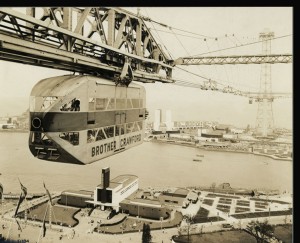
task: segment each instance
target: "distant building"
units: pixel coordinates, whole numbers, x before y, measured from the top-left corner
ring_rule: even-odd
[[[16,127],[17,126],[13,123],[13,119],[10,117],[3,117],[1,118],[0,119],[0,129],[12,129]]]
[[[218,131],[223,131],[224,133],[228,133],[229,129],[229,127],[230,126],[226,125],[219,124],[215,126],[215,130]]]
[[[218,141],[223,140],[223,131],[208,130],[207,129],[204,133],[203,130],[200,137],[199,135],[194,137],[194,139],[199,141],[214,142],[220,142]]]
[[[238,137],[238,135],[236,134],[230,133],[226,133],[228,134],[223,134],[223,138],[229,140],[233,139],[237,139]]]
[[[172,121],[172,117],[171,110],[167,110],[166,113],[166,119],[165,123],[166,125],[167,131],[172,131],[174,127],[174,122]]]
[[[156,131],[160,131],[160,127],[162,119],[162,113],[161,109],[156,109],[158,110],[155,110],[154,120],[153,129]]]
[[[164,192],[159,195],[159,200],[161,204],[171,205],[176,206],[182,207],[184,204],[184,203],[188,201],[187,197],[189,193],[189,190],[180,188],[173,192]]]
[[[235,128],[231,128],[230,131],[235,134],[241,134],[245,132],[245,129]]]

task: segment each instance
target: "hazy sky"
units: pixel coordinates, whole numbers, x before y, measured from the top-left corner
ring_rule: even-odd
[[[184,56],[190,56],[204,54],[208,52],[212,55],[261,54],[262,48],[261,43],[239,47],[240,45],[259,41],[258,34],[267,28],[275,33],[276,40],[272,41],[272,52],[277,54],[292,53],[293,49],[293,8],[289,7],[178,7],[154,7],[148,8],[140,7],[140,13],[154,20],[165,24],[174,28],[163,28],[157,25],[148,24],[158,42],[165,47],[174,59]],[[257,103],[249,104],[247,98],[221,93],[165,84],[145,84],[147,95],[147,106],[150,112],[150,119],[153,119],[154,109],[162,108],[164,114],[166,110],[170,108],[174,120],[213,120],[223,123],[229,123],[244,127],[248,124],[255,127],[257,108]],[[19,114],[27,109],[31,89],[39,80],[48,77],[60,75],[68,73],[62,71],[0,61],[0,116]],[[245,91],[259,91],[261,65],[227,65],[215,66],[181,66],[181,68],[226,85],[231,85]],[[272,86],[273,92],[293,92],[292,64],[273,64],[272,69]],[[273,103],[274,125],[281,127],[292,128],[292,99],[276,99]],[[203,79],[176,69],[172,72],[174,78],[182,79],[201,83]],[[137,8],[126,8],[136,13]]]

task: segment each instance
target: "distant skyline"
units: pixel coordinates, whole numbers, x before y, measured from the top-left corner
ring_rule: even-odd
[[[163,28],[150,23],[148,27],[152,28],[153,34],[159,43],[165,46],[173,59],[185,56],[191,56],[211,52],[209,55],[261,54],[261,43],[238,48],[240,45],[258,41],[258,34],[267,28],[275,33],[275,37],[280,37],[272,42],[272,53],[282,54],[292,53],[293,43],[293,8],[289,7],[152,7],[148,8],[140,7],[140,14],[147,16],[154,20],[165,24],[174,28]],[[146,87],[147,99],[147,107],[150,112],[150,119],[154,114],[154,109],[162,109],[164,114],[167,109],[172,111],[173,120],[209,120],[244,127],[249,124],[254,128],[256,121],[257,103],[250,104],[247,98],[216,92],[178,86],[173,84],[166,84],[157,83],[153,84],[141,84]],[[68,72],[8,62],[0,60],[0,116],[13,115],[19,115],[29,107],[29,98],[32,87],[41,79],[70,73]],[[225,85],[231,85],[245,91],[259,91],[260,77],[260,65],[228,65],[218,66],[183,66],[179,67],[204,77],[209,78]],[[293,92],[293,78],[292,74],[293,64],[272,64],[272,92]],[[292,128],[292,109],[293,105],[291,97],[287,99],[276,99],[273,103],[273,110],[275,127]],[[196,83],[203,82],[203,79],[175,68],[173,72],[173,78],[188,80]],[[224,51],[219,51],[229,47],[238,47]],[[135,12],[138,8],[125,8]],[[184,30],[188,32],[177,31],[176,29]]]

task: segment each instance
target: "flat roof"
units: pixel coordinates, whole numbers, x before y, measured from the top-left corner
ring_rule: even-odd
[[[64,191],[60,194],[62,195],[64,194],[77,196],[92,197],[93,197],[93,193],[94,195],[93,191],[81,190],[68,190]]]
[[[177,194],[185,195],[186,196],[189,192],[189,190],[183,188],[179,188],[177,189],[172,193]]]
[[[177,197],[184,198],[188,195],[189,191],[189,190],[183,188],[179,188],[177,189],[173,192],[164,192],[160,195],[168,196]]]
[[[220,135],[218,136],[223,135],[223,132],[219,131],[211,130],[213,131],[203,132],[202,131],[202,135]]]
[[[137,176],[133,175],[125,174],[127,175],[120,175],[111,180],[110,181],[108,188],[111,189],[113,189],[119,186],[120,185],[122,185],[121,189],[127,186],[139,178]],[[97,186],[103,188],[102,184],[100,184]]]
[[[161,203],[157,200],[146,199],[136,198],[131,200],[127,199],[125,199],[120,203],[125,203],[133,205],[145,206],[149,206],[162,207]]]
[[[196,193],[192,192],[190,192],[187,197],[189,198],[187,199],[195,200],[199,197],[198,196]]]
[[[138,198],[134,198],[136,199],[131,200],[131,202],[135,203],[150,204],[157,205],[161,205],[161,204],[158,200],[144,199]]]

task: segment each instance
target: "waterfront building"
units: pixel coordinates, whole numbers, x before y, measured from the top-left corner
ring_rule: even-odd
[[[93,191],[88,191],[82,190],[78,191],[74,190],[66,190],[68,191],[64,191],[61,193],[61,197],[59,203],[64,205],[67,206],[80,207],[82,208],[92,206],[92,204],[87,202],[93,200]]]
[[[121,210],[124,213],[130,214],[132,216],[142,217],[151,219],[156,220],[158,220],[162,218],[165,219],[170,215],[170,210],[166,206],[161,204],[160,201],[153,199],[155,200],[149,199],[142,199],[136,198],[131,200],[127,199],[123,200],[120,204]]]
[[[230,126],[226,125],[219,124],[215,126],[215,130],[218,131],[222,131],[224,133],[228,133],[229,129],[229,127]]]
[[[218,142],[223,139],[223,133],[225,132],[221,131],[217,131],[213,130],[208,131],[208,129],[206,132],[202,131],[200,136],[195,136],[194,139],[200,141],[214,142]]]
[[[108,167],[103,169],[102,170],[102,179],[101,184],[98,185],[94,191],[94,196],[93,201],[87,201],[90,203],[94,204],[94,206],[100,206],[101,210],[105,210],[107,208],[111,208],[118,212],[120,207],[120,202],[122,201],[138,190],[138,177],[134,175],[120,175],[110,181],[110,168]]]
[[[175,206],[181,207],[188,201],[187,197],[189,193],[189,190],[181,188],[180,188],[172,192],[164,192],[160,194],[158,198],[161,204],[163,204]]]

